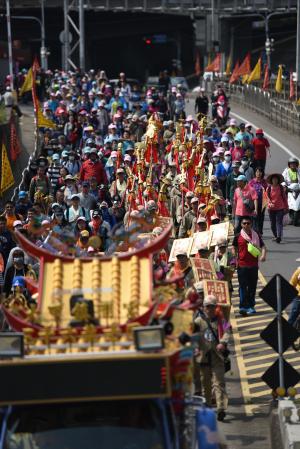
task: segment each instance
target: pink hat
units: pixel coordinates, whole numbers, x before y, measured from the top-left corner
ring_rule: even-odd
[[[126,154],[124,158],[124,162],[125,161],[131,162],[131,156],[127,154]]]
[[[112,151],[111,153],[111,157],[112,157],[115,158],[113,157],[117,158],[117,152],[116,151]]]
[[[115,125],[111,123],[108,127],[110,129],[116,129],[116,125]]]
[[[193,116],[192,115],[188,115],[186,119],[186,122],[189,122],[193,121]]]
[[[229,123],[231,124],[229,125],[236,125],[237,121],[236,123],[236,119],[232,118],[234,119],[231,119]]]
[[[226,157],[226,155],[229,155],[231,156],[231,151],[227,151],[224,153]]]
[[[220,155],[219,154],[218,151],[215,151],[212,155],[212,157],[216,157]]]

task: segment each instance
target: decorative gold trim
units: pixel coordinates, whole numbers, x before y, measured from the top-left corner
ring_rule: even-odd
[[[166,398],[172,396],[167,387],[167,392],[159,394],[140,395],[108,396],[91,397],[77,398],[60,399],[40,400],[33,401],[33,400],[26,401],[22,401],[2,402],[0,400],[0,406],[11,405],[21,405],[40,404],[63,403],[93,401],[93,402],[98,401],[113,401],[122,400],[143,399],[147,399]]]

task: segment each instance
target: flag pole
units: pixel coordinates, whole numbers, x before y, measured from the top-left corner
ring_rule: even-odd
[[[35,133],[35,138],[34,153],[34,157],[37,157],[38,153],[39,141],[39,137],[38,120],[38,116],[36,92],[36,88],[35,84],[36,80],[36,69],[33,64],[32,69],[32,95],[34,111],[34,115]]]

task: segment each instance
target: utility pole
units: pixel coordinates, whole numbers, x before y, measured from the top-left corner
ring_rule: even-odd
[[[215,15],[214,0],[211,0],[211,48],[212,52],[214,48],[215,35],[215,31],[214,27],[215,23],[214,16]]]
[[[47,64],[47,50],[45,46],[45,17],[44,12],[45,0],[41,0],[41,50],[40,48],[41,65],[42,69],[46,70],[48,69]]]
[[[68,62],[70,49],[69,38],[69,31],[68,10],[68,0],[64,0],[64,33],[63,54],[63,67],[64,71],[67,71],[69,67],[69,63]]]
[[[79,46],[79,56],[80,68],[84,73],[85,69],[85,33],[84,12],[84,0],[79,0],[79,31],[80,29],[79,41],[80,45]]]
[[[6,0],[6,12],[7,26],[8,44],[9,64],[10,84],[11,89],[13,92],[13,84],[14,86],[13,79],[13,65],[12,46],[11,26],[10,6],[10,0]]]

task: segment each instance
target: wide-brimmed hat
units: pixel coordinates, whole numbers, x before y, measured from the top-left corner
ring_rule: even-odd
[[[282,184],[280,183],[284,182],[284,177],[279,173],[273,173],[268,176],[266,180],[268,184],[271,184],[272,182],[273,177],[277,177],[278,181],[278,184]]]

